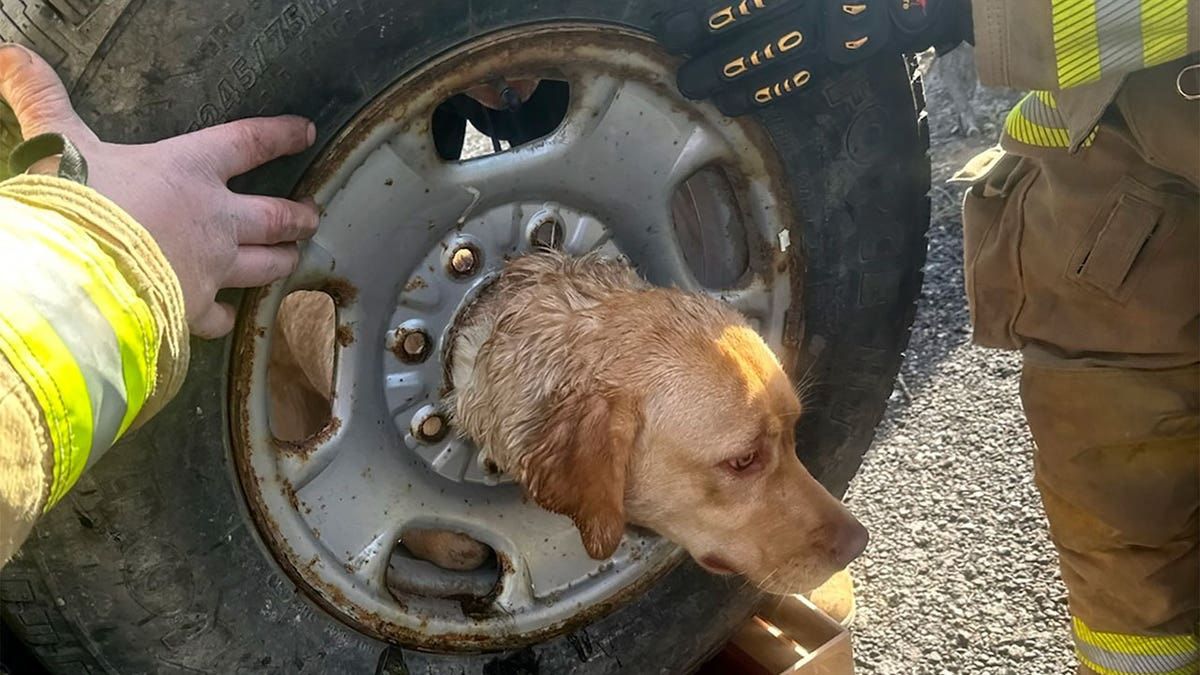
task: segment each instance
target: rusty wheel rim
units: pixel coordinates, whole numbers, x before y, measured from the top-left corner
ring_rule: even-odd
[[[793,301],[788,232],[794,226],[774,149],[756,125],[722,118],[712,107],[685,102],[672,87],[673,61],[643,36],[604,25],[544,24],[487,36],[440,58],[400,81],[357,116],[319,158],[297,192],[316,195],[323,208],[321,233],[305,247],[298,270],[285,281],[247,295],[235,343],[231,399],[234,461],[251,515],[271,555],[295,581],[331,614],[370,635],[422,648],[449,651],[506,648],[535,642],[599,617],[650,584],[682,559],[681,550],[657,536],[631,529],[610,561],[589,559],[571,522],[524,502],[518,487],[480,464],[476,450],[439,423],[446,353],[454,316],[503,264],[503,259],[549,238],[571,253],[601,250],[628,258],[650,281],[714,294],[743,311],[785,361],[785,330]],[[271,435],[265,377],[275,315],[284,296],[296,290],[326,290],[337,303],[337,321],[352,337],[336,351],[333,412],[329,427],[304,443],[280,443]],[[548,136],[498,154],[465,161],[444,161],[435,154],[428,126],[433,107],[450,95],[494,78],[499,63],[507,75],[563,78],[571,85],[571,100],[562,123]],[[680,225],[680,202],[703,203],[717,188],[682,189],[717,166],[734,198],[723,217],[741,219],[744,268],[735,281],[714,287],[698,272]],[[396,552],[403,531],[413,526],[465,532],[496,551],[498,582],[482,573],[454,576]]]

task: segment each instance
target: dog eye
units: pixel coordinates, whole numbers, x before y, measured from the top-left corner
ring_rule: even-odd
[[[758,457],[758,452],[753,452],[728,461],[727,464],[734,472],[743,472],[751,468],[757,463]]]

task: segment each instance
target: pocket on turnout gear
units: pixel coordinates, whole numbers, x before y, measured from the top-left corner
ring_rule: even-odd
[[[1164,221],[1164,202],[1168,200],[1168,196],[1155,193],[1131,178],[1126,178],[1094,219],[1072,254],[1065,271],[1067,278],[1103,294],[1120,305],[1127,302],[1141,275],[1146,272],[1147,265],[1138,263],[1153,256],[1154,249],[1161,246],[1169,232],[1158,233],[1159,228],[1175,225],[1170,220]]]
[[[1146,171],[1145,180],[1128,175],[1090,190],[1077,184],[1086,177],[1068,174],[1068,166],[1054,166],[1040,161],[1038,177],[1025,194],[1019,218],[1024,222],[1019,252],[1020,282],[1025,297],[1012,331],[1023,341],[1052,346],[1062,354],[1103,358],[1127,366],[1164,367],[1194,363],[1198,356],[1200,317],[1200,260],[1197,256],[1200,219],[1196,194],[1180,182],[1150,180],[1158,176]]]
[[[1025,299],[1021,276],[1020,245],[1023,232],[1022,201],[1038,171],[1031,161],[1012,154],[998,153],[993,148],[991,157],[973,159],[970,164],[978,167],[978,176],[973,179],[964,199],[963,215],[964,235],[964,276],[974,342],[982,346],[1006,349],[1018,349],[1024,344],[1015,332],[1015,323]]]

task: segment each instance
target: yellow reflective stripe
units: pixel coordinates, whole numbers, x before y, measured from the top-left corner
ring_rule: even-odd
[[[1196,675],[1197,671],[1196,665],[1188,665],[1178,668],[1166,671],[1158,671],[1148,674],[1141,671],[1131,671],[1108,668],[1093,662],[1085,656],[1077,652],[1076,655],[1080,662],[1091,670],[1101,675]]]
[[[1047,91],[1035,91],[1026,95],[1008,115],[1005,122],[1005,138],[1014,140],[1026,145],[1043,148],[1066,149],[1070,147],[1070,131],[1064,118],[1058,110],[1057,102],[1053,94]],[[1091,146],[1098,130],[1094,129],[1083,141],[1081,147]]]
[[[1059,87],[1064,88],[1097,80],[1101,77],[1099,41],[1096,22],[1096,10],[1093,0],[1053,0],[1052,7],[1053,34]]]
[[[1187,0],[1144,0],[1141,4],[1142,14],[1141,22],[1144,59],[1144,65],[1148,67],[1184,56],[1187,52]]]
[[[1141,636],[1093,631],[1080,618],[1073,618],[1073,631],[1078,638],[1089,644],[1097,646],[1109,651],[1126,654],[1173,655],[1196,654],[1200,647],[1200,642],[1195,635],[1155,636]]]
[[[1130,72],[1162,63],[1184,56],[1188,49],[1188,0],[1052,0],[1053,38],[1059,88],[1066,88],[1099,80],[1103,76]]]
[[[5,199],[6,218],[0,224],[0,242],[14,257],[0,273],[6,293],[0,294],[0,314],[6,318],[3,351],[39,400],[54,448],[54,462],[48,508],[60,501],[85,469],[129,428],[153,390],[160,339],[150,307],[132,288],[115,262],[90,235],[59,213]]]
[[[1030,94],[1008,113],[1005,123],[1005,133],[1012,138],[1024,144],[1037,147],[1052,148],[1068,148],[1070,143],[1069,132],[1065,127],[1051,126],[1040,115],[1026,114],[1027,104],[1035,105],[1042,103],[1034,92]],[[1048,110],[1052,112],[1052,107],[1047,106]]]
[[[9,293],[0,304],[0,347],[17,373],[28,385],[41,406],[55,451],[51,488],[46,509],[58,502],[75,483],[86,465],[92,442],[92,413],[86,383],[76,362],[51,325],[18,295]]]
[[[86,265],[80,265],[75,259],[84,253],[78,250],[73,257],[62,256],[40,241],[53,227],[38,226],[38,238],[30,237],[28,231],[0,227],[0,250],[18,252],[18,255],[9,255],[0,270],[0,288],[11,294],[20,296],[44,319],[53,326],[60,339],[72,355],[84,378],[91,403],[93,425],[92,452],[88,461],[89,467],[117,439],[120,426],[128,410],[123,376],[121,346],[113,329],[85,288],[90,282]]]
[[[121,361],[126,403],[126,410],[117,434],[119,439],[136,417],[149,395],[157,361],[158,343],[152,314],[148,306],[127,283],[111,258],[98,251],[98,255],[89,255],[74,244],[95,244],[88,239],[84,242],[78,241],[77,237],[87,237],[67,228],[52,226],[38,233],[37,239],[55,254],[87,271],[79,283],[116,334],[121,353]]]
[[[1084,665],[1102,675],[1196,675],[1200,666],[1200,644],[1196,635],[1148,636],[1092,631],[1081,619],[1074,618],[1072,626],[1077,656]]]

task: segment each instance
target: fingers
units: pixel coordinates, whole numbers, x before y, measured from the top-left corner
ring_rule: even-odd
[[[191,332],[198,337],[206,339],[214,339],[222,337],[230,332],[235,324],[236,310],[228,304],[213,302],[207,309],[191,322],[189,327]]]
[[[267,285],[290,274],[295,268],[299,258],[299,250],[295,242],[270,246],[251,245],[239,247],[234,263],[223,284],[222,288],[249,288]]]
[[[192,156],[203,157],[225,179],[246,173],[268,162],[281,157],[300,153],[309,148],[315,140],[316,130],[312,122],[299,116],[281,116],[277,117],[244,119],[204,129],[170,141],[181,145],[179,151]]]
[[[21,127],[23,137],[28,139],[40,134],[50,132],[64,133],[78,144],[95,137],[74,111],[63,83],[50,65],[39,56],[24,47],[12,43],[0,46],[0,95],[12,109]]]
[[[295,269],[299,259],[299,249],[295,242],[272,245],[239,245],[232,267],[221,284],[220,288],[249,288],[267,285],[287,276]],[[224,303],[211,302],[208,308],[190,322],[191,332],[201,338],[214,339],[225,335],[233,328],[236,312],[234,308]],[[289,202],[299,208],[307,205]]]
[[[310,238],[316,232],[319,220],[319,209],[310,197],[300,201],[271,197],[246,195],[238,197],[240,211],[238,240],[241,245],[271,245],[293,242]]]

